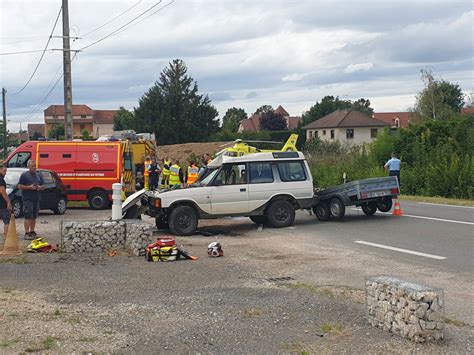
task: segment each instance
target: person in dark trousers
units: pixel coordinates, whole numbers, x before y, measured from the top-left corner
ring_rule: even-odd
[[[3,164],[0,164],[0,217],[4,224],[4,240],[7,237],[10,220],[11,219],[12,207],[11,202],[6,191],[6,183],[4,179],[5,175],[6,175],[7,169]]]
[[[25,234],[24,238],[27,240],[32,240],[38,237],[35,231],[36,221],[38,215],[41,195],[41,191],[44,190],[44,182],[41,174],[36,171],[36,162],[33,160],[29,160],[27,165],[29,170],[23,173],[20,177],[18,187],[22,192],[22,197],[24,209],[24,220]]]
[[[386,171],[390,172],[389,173],[389,176],[395,176],[397,177],[399,186],[400,186],[400,174],[401,162],[397,154],[396,153],[392,153],[391,158],[392,159],[388,160],[384,167]]]
[[[152,191],[157,189],[158,188],[159,178],[161,170],[159,165],[156,160],[156,158],[152,158],[152,162],[149,166],[149,190]]]

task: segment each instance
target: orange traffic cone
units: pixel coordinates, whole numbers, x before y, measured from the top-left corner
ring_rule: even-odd
[[[402,216],[403,214],[400,204],[399,200],[397,199],[395,199],[395,204],[394,209],[392,215],[397,216]]]
[[[17,234],[15,218],[12,214],[10,222],[7,236],[5,237],[4,248],[3,246],[3,251],[0,251],[0,255],[7,256],[14,256],[22,254],[22,253],[19,247],[19,242]]]

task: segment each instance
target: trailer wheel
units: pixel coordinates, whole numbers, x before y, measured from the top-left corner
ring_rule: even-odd
[[[197,227],[198,223],[198,217],[195,211],[192,207],[188,206],[178,206],[172,210],[169,216],[169,227],[172,233],[176,235],[187,236],[193,234]]]
[[[388,212],[391,210],[393,203],[392,198],[388,196],[386,196],[382,198],[377,200],[376,203],[378,209],[382,212]]]
[[[318,219],[318,220],[323,221],[327,221],[329,220],[331,215],[330,213],[328,204],[325,202],[321,202],[316,205],[312,207],[313,211]]]
[[[329,206],[330,214],[336,219],[341,219],[344,217],[345,213],[345,207],[341,200],[339,198],[335,197],[330,200]]]
[[[365,203],[364,202],[361,206],[363,211],[365,215],[370,216],[376,213],[377,207],[377,206],[376,202],[372,201],[369,202]]]
[[[266,212],[266,216],[270,225],[275,228],[279,228],[286,227],[293,225],[295,218],[295,209],[293,205],[290,201],[282,199],[283,200],[277,200],[271,203],[269,207]]]
[[[268,222],[267,217],[263,215],[258,215],[260,216],[249,216],[249,217],[252,221],[253,222],[257,224],[266,224]]]
[[[94,190],[89,193],[88,200],[91,209],[95,210],[99,210],[106,209],[109,205],[110,204],[107,193],[105,191],[101,190]]]

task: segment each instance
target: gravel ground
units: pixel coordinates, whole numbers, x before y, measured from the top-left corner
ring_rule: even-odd
[[[471,353],[473,327],[447,313],[446,340],[432,344],[416,344],[370,327],[365,319],[363,281],[365,276],[410,266],[388,265],[377,271],[373,267],[378,261],[376,255],[358,255],[355,251],[338,248],[323,241],[316,250],[304,241],[307,236],[299,234],[297,228],[259,230],[245,218],[202,222],[202,230],[215,234],[224,247],[224,258],[208,258],[205,248],[216,236],[206,237],[200,235],[178,239],[178,243],[200,259],[193,261],[180,261],[168,263],[146,263],[142,257],[133,257],[123,253],[115,257],[108,257],[104,253],[35,255],[25,254],[21,257],[0,259],[0,352],[12,353],[41,351],[50,352],[132,352],[281,353],[377,353],[387,352],[408,353]],[[50,242],[59,243],[59,217],[43,213],[39,218],[37,231]],[[446,273],[443,288],[454,286],[452,304],[469,304],[471,296],[455,283],[459,281]],[[64,220],[92,219],[106,219],[111,211],[94,212],[84,209],[73,209],[63,216]],[[428,270],[421,270],[422,278],[436,277]],[[24,233],[18,222],[18,234]]]

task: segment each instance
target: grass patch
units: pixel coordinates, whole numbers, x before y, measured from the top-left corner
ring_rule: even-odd
[[[78,341],[85,343],[92,343],[98,340],[97,339],[96,337],[82,337],[78,339],[80,340]]]
[[[263,312],[262,310],[258,308],[253,308],[255,309],[249,309],[245,310],[244,315],[245,318],[253,318],[261,316]]]
[[[54,313],[53,311],[53,316],[56,316],[57,317],[62,315],[62,313],[60,309],[55,309]]]
[[[56,346],[57,338],[51,336],[47,336],[39,343],[37,343],[25,349],[25,352],[29,353],[38,352],[46,350],[50,350],[54,348]]]
[[[67,323],[73,325],[75,325],[81,323],[80,319],[75,317],[74,317],[67,319]]]
[[[460,327],[466,325],[463,321],[455,319],[453,319],[445,317],[444,319],[444,323]]]
[[[321,330],[325,333],[327,333],[331,332],[333,328],[331,324],[326,323],[322,325]]]
[[[281,344],[281,348],[285,351],[292,353],[296,353],[302,355],[304,355],[309,354],[300,343],[296,343],[292,342],[288,343],[289,342],[284,342]]]
[[[8,339],[0,340],[0,348],[6,348],[11,346],[19,342],[20,340],[20,338],[15,338],[13,339]]]
[[[108,335],[114,335],[115,333],[116,332],[109,330],[107,330],[103,332],[103,334]]]
[[[68,204],[67,204],[69,208],[88,208],[89,206],[88,202],[86,201],[68,201]]]
[[[0,258],[0,263],[10,263],[22,265],[23,264],[29,264],[33,263],[26,258],[26,257],[16,257],[12,258]]]
[[[440,197],[417,196],[407,195],[402,195],[399,197],[403,200],[419,202],[434,203],[453,205],[464,206],[474,206],[474,200],[459,199]]]

